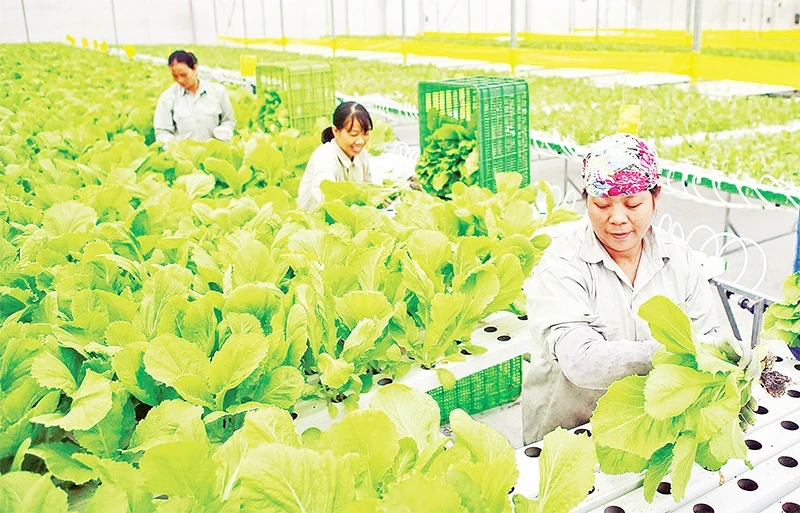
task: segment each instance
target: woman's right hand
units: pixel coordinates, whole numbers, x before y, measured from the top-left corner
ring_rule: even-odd
[[[422,188],[420,183],[416,174],[412,175],[408,180],[409,187],[414,190],[421,191],[422,191]]]

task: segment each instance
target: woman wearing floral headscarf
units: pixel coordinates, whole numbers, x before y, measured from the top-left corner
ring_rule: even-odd
[[[686,243],[652,225],[660,194],[658,158],[654,149],[644,142],[628,134],[618,134],[602,139],[593,146],[583,162],[582,171],[589,224],[574,235],[555,240],[547,250],[535,273],[535,294],[531,294],[528,311],[533,338],[532,367],[524,381],[522,398],[524,438],[526,444],[536,441],[556,427],[572,428],[588,422],[597,400],[614,381],[633,374],[645,374],[650,370],[653,354],[661,345],[652,338],[647,325],[637,314],[640,305],[655,295],[664,295],[683,308],[700,334],[713,334],[717,327],[710,288]]]

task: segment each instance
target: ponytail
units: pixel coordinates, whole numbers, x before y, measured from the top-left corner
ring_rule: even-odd
[[[333,126],[328,126],[330,127],[325,128],[322,133],[321,136],[322,143],[326,143],[334,139]]]

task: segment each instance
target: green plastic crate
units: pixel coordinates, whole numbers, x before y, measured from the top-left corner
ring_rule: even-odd
[[[519,356],[457,380],[455,388],[448,391],[441,387],[435,389],[428,392],[440,406],[440,420],[442,424],[448,423],[450,414],[454,409],[461,408],[469,414],[479,413],[500,405],[507,404],[517,399],[521,395],[522,381],[522,356]]]
[[[316,121],[321,117],[329,120],[336,104],[332,66],[328,63],[298,61],[289,63],[273,63],[258,65],[256,69],[256,89],[260,106],[267,92],[275,92],[280,96],[282,105],[288,109],[289,126],[304,132],[312,131],[315,127]]]
[[[495,190],[495,174],[502,172],[519,172],[522,176],[522,187],[530,183],[530,142],[529,95],[528,84],[525,80],[505,77],[482,77],[478,76],[438,81],[419,82],[419,127],[421,151],[425,149],[428,137],[437,127],[428,127],[428,111],[434,108],[458,120],[470,121],[477,115],[477,138],[479,157],[479,185]]]

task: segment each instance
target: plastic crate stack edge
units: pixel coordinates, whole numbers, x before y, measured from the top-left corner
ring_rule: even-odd
[[[260,101],[263,97],[264,91],[276,91],[281,98],[281,102],[289,111],[289,125],[305,133],[314,130],[318,117],[329,119],[332,112],[336,105],[332,66],[328,63],[306,62],[276,63],[257,65],[257,93]]]
[[[419,83],[419,127],[421,152],[425,150],[428,136],[432,133],[428,126],[428,111],[435,108],[456,119],[468,121],[477,115],[477,146],[479,154],[479,185],[495,190],[495,174],[502,172],[519,172],[522,176],[522,186],[530,184],[530,145],[529,94],[527,82],[521,79],[502,77],[467,77],[456,79]]]
[[[427,392],[436,401],[440,408],[440,421],[442,425],[448,423],[450,414],[453,410],[460,408],[470,415],[483,412],[492,408],[513,402],[520,396],[522,385],[522,356],[518,356],[457,380],[455,388],[449,390],[439,387]]]

